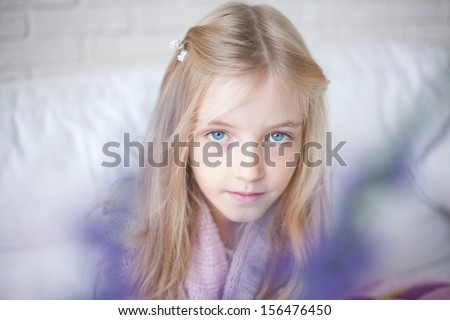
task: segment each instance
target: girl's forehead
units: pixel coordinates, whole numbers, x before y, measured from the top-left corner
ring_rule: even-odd
[[[241,114],[244,116],[259,116],[263,113],[269,113],[274,117],[280,116],[295,117],[299,114],[298,110],[299,106],[295,98],[296,94],[290,87],[284,83],[286,81],[268,77],[261,79],[249,76],[243,77],[220,77],[215,79],[211,82],[195,112],[196,123],[200,126],[205,125],[213,120],[231,115]]]

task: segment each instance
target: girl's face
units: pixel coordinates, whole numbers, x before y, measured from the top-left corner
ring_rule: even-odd
[[[285,190],[295,171],[295,164],[301,148],[300,133],[300,117],[298,111],[287,103],[287,99],[276,91],[274,81],[268,80],[248,98],[230,110],[214,118],[218,105],[222,106],[235,97],[237,92],[245,86],[244,80],[233,79],[226,82],[216,80],[212,82],[197,111],[195,143],[190,149],[190,161],[195,179],[210,207],[216,222],[249,222],[260,218],[280,196]]]

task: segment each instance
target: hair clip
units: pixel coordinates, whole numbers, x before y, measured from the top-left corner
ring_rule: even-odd
[[[171,41],[169,45],[171,47],[169,48],[175,49],[173,48],[182,49],[184,47],[180,42],[178,39],[175,39]]]
[[[187,54],[187,50],[182,50],[178,56],[177,55],[177,59],[182,62],[183,62]]]
[[[188,53],[186,49],[185,51],[184,44],[180,43],[180,41],[176,39],[174,40],[172,40],[169,45],[170,47],[170,48],[174,49],[175,48],[181,50],[180,54],[178,55],[177,56],[178,61],[184,61],[185,58]]]

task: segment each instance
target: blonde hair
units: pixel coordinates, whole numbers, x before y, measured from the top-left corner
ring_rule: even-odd
[[[166,159],[169,166],[161,167],[147,166],[141,169],[138,176],[138,227],[130,244],[133,250],[132,275],[137,298],[163,299],[178,299],[186,276],[196,233],[195,227],[200,204],[200,191],[194,180],[189,164],[189,149],[180,148],[179,160],[188,162],[186,167],[175,165],[173,149],[163,143],[175,141],[176,134],[180,141],[190,141],[194,128],[196,110],[211,82],[215,79],[226,77],[248,79],[256,84],[264,79],[273,78],[280,80],[280,87],[289,90],[296,102],[303,125],[301,134],[303,141],[316,141],[323,144],[326,127],[326,117],[323,94],[327,81],[321,69],[312,58],[300,35],[286,17],[272,7],[261,5],[251,6],[239,3],[231,3],[222,6],[211,13],[197,25],[189,29],[182,42],[188,53],[183,62],[177,61],[177,51],[168,65],[146,139],[155,143],[154,150],[161,150],[152,156],[159,160]],[[274,261],[270,273],[263,282],[258,298],[285,299],[298,294],[301,286],[301,277],[299,272],[314,242],[312,236],[319,233],[323,223],[321,206],[325,195],[323,188],[323,168],[298,165],[280,201],[281,207],[273,233],[274,240],[273,257],[289,256],[289,272],[283,277],[278,277]],[[309,153],[312,158],[324,158],[320,149]],[[245,96],[245,89],[239,98]]]

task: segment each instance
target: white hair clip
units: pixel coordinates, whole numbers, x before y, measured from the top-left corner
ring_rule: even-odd
[[[187,54],[187,50],[182,50],[178,56],[177,55],[177,59],[182,62],[183,62]]]
[[[177,57],[178,61],[184,61],[185,58],[188,52],[187,51],[184,47],[184,44],[180,43],[180,41],[176,39],[174,40],[172,40],[169,45],[170,47],[170,48],[174,49],[175,48],[181,50],[180,54]]]

